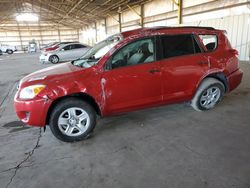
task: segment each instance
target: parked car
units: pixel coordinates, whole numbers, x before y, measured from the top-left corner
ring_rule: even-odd
[[[96,45],[81,58],[77,60],[38,71],[25,77],[20,81],[18,90],[15,96],[15,109],[18,116],[23,122],[29,125],[41,127],[49,125],[52,132],[59,140],[69,142],[82,140],[90,135],[96,124],[96,114],[103,117],[155,106],[190,101],[191,106],[198,111],[204,111],[214,108],[222,98],[224,94],[233,90],[241,83],[243,73],[240,68],[237,56],[238,52],[232,48],[226,36],[223,31],[205,27],[165,27],[161,28],[145,28],[124,32],[110,37]]]
[[[57,62],[71,61],[79,58],[83,56],[90,48],[89,46],[78,43],[70,43],[68,44],[60,45],[57,49],[53,51],[45,52],[41,53],[40,58],[40,62],[43,63],[50,62],[54,64],[59,63]]]
[[[0,55],[3,55],[2,50],[0,50]]]
[[[13,54],[16,50],[17,52],[17,50],[16,46],[9,45],[5,44],[0,44],[0,50],[4,53]]]

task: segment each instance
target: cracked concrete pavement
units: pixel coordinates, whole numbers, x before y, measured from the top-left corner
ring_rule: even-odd
[[[179,104],[144,110],[99,120],[93,136],[87,140],[75,143],[64,143],[56,139],[47,127],[46,133],[42,129],[24,126],[17,118],[12,105],[17,81],[26,74],[53,65],[47,64],[43,65],[38,63],[38,53],[32,54],[19,54],[1,56],[0,67],[0,171],[0,187],[16,188],[73,187],[86,187],[90,188],[103,187],[197,187],[227,188],[232,187],[246,188],[250,186],[250,118],[249,114],[250,108],[250,64],[242,63],[241,66],[245,73],[243,82],[237,90],[225,96],[224,100],[213,110],[201,113],[195,111],[187,105]]]

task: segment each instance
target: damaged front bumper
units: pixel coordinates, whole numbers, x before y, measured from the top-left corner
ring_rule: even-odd
[[[49,108],[52,102],[50,99],[46,98],[36,97],[36,99],[28,100],[22,100],[17,98],[17,96],[16,94],[14,101],[14,107],[17,115],[21,121],[28,125],[33,126],[40,127],[44,127],[46,124],[46,119]]]

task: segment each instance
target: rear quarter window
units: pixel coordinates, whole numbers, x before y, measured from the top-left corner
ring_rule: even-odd
[[[217,48],[218,44],[218,40],[216,35],[199,35],[199,36],[201,39],[204,45],[207,49],[209,52],[213,51]]]

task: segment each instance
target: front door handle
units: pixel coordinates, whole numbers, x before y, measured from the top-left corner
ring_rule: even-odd
[[[148,71],[150,72],[149,73],[153,74],[156,73],[161,71],[158,69],[153,69]]]

